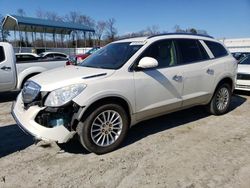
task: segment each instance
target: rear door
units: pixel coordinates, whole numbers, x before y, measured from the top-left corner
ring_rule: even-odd
[[[0,43],[0,92],[7,91],[9,91],[15,89],[17,80],[16,78],[16,74],[15,59],[14,53],[13,49],[11,45],[7,43]]]
[[[215,77],[214,76],[214,70],[215,69],[211,68],[212,63],[208,54],[202,45],[201,41],[194,39],[175,39],[178,55],[178,62],[182,67],[183,84],[184,84],[182,96],[183,101],[182,105],[186,107],[189,106],[206,103],[210,98],[211,92]]]

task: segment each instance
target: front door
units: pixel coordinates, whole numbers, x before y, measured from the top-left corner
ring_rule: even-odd
[[[11,45],[7,43],[0,43],[0,92],[5,91],[9,91],[15,89],[16,85],[16,77],[15,60],[14,53],[13,49]]]
[[[135,94],[136,102],[136,114],[137,120],[149,119],[149,118],[163,114],[172,111],[181,107],[182,101],[182,93],[183,85],[181,71],[181,66],[176,66],[176,58],[174,42],[171,40],[162,40],[154,43],[145,50],[141,57],[140,56],[137,63],[141,58],[146,57],[150,57],[155,58],[158,62],[158,67],[151,69],[147,69],[134,71]]]

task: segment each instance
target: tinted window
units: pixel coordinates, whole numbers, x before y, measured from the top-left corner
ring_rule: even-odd
[[[37,60],[38,58],[31,55],[16,55],[16,60],[17,62],[26,61]]]
[[[124,65],[141,47],[141,45],[134,45],[133,43],[129,42],[123,42],[118,43],[112,43],[97,51],[90,56],[81,63],[80,66],[87,67],[101,68],[108,69],[117,69]]]
[[[185,64],[200,61],[209,59],[209,57],[205,50],[198,40],[188,39],[176,39],[176,44],[177,44],[179,63],[181,64]]]
[[[54,58],[54,54],[49,54],[45,57],[48,58]]]
[[[209,48],[213,54],[215,58],[221,57],[229,54],[228,53],[227,51],[220,43],[208,41],[204,41]]]
[[[148,47],[139,59],[139,60],[143,58],[144,57],[151,57],[157,60],[158,62],[158,68],[160,68],[172,66],[176,65],[175,50],[174,42],[171,40],[162,40],[164,41],[159,41],[154,43],[149,47]]]
[[[239,64],[241,64],[250,65],[250,56],[248,56],[246,57],[239,62]]]
[[[56,58],[57,57],[66,58],[66,55],[62,54],[54,54]]]
[[[4,50],[2,46],[0,46],[0,62],[4,61],[5,59],[5,55]]]

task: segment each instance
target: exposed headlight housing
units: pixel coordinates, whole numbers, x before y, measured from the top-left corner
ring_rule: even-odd
[[[45,106],[56,107],[62,106],[63,105],[69,102],[83,91],[86,87],[86,85],[84,84],[74,84],[61,88],[57,89],[51,92],[48,96],[45,102]]]
[[[33,102],[38,95],[40,91],[41,87],[36,83],[32,81],[28,80],[29,81],[26,81],[22,90],[22,98],[24,103],[27,104]]]

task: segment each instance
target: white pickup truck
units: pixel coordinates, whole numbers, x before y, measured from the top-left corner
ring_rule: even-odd
[[[0,42],[0,92],[10,91],[15,90],[20,90],[22,87],[25,81],[26,81],[33,76],[45,71],[65,65],[67,60],[36,60],[20,62],[16,62],[15,54],[12,45],[8,43],[4,42]]]

